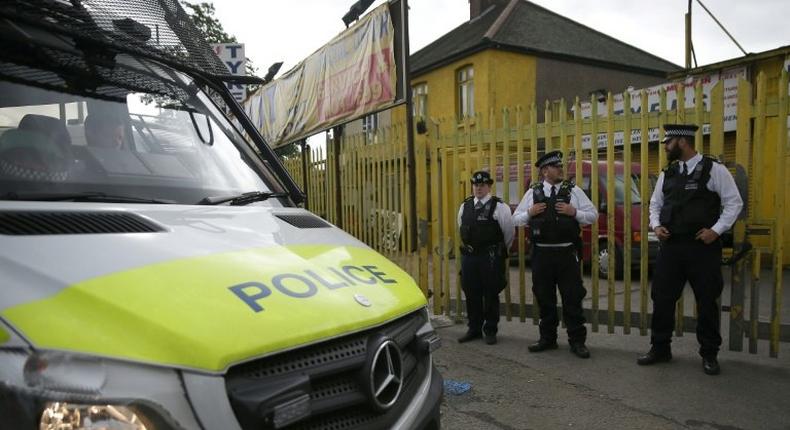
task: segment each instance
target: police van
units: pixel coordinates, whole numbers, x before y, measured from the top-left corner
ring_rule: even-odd
[[[429,321],[424,295],[405,271],[339,229],[298,206],[303,194],[225,88],[232,79],[175,0],[8,0],[0,3],[0,429],[317,429],[438,428],[442,381],[430,357],[440,343]]]

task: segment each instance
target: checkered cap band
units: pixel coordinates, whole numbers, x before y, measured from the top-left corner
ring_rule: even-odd
[[[554,164],[559,163],[562,161],[561,157],[558,155],[554,155],[543,159],[540,163],[540,167],[544,167],[545,166]]]
[[[695,131],[690,129],[670,129],[665,131],[665,137],[683,137],[681,136],[690,137],[694,137],[695,135]]]

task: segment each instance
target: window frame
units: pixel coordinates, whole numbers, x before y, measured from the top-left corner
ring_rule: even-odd
[[[474,109],[474,67],[471,63],[456,69],[455,74],[456,111],[457,118],[459,122],[469,118],[474,118],[475,114]]]

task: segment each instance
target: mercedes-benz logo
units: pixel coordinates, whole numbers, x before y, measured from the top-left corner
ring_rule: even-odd
[[[401,392],[403,381],[403,368],[401,352],[397,344],[392,339],[382,339],[379,343],[373,344],[377,347],[370,349],[373,351],[372,358],[368,360],[369,366],[366,388],[370,399],[374,407],[382,412],[391,408],[397,401]]]

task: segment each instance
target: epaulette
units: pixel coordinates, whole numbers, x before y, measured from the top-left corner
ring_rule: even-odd
[[[711,155],[706,155],[708,154],[704,155],[703,154],[703,158],[708,159],[719,164],[723,164],[722,159],[721,161],[718,157]]]
[[[503,201],[500,197],[496,196],[492,196],[492,200],[495,202],[499,203],[503,203]]]
[[[467,197],[464,200],[464,202],[466,202],[474,199],[476,197],[473,195],[471,195]]]
[[[543,184],[541,181],[537,181],[531,185],[530,188],[534,190],[542,189],[543,188]]]

